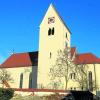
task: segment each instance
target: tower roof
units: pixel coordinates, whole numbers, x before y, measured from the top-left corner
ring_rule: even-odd
[[[69,33],[71,33],[71,32],[66,24],[56,9],[52,3],[51,3],[46,13],[48,12],[51,7],[54,11],[55,11],[58,16],[60,20],[67,29],[68,29]],[[42,21],[40,25],[42,24],[43,20]],[[46,14],[45,15],[46,17]],[[45,17],[44,16],[44,18],[45,18]]]
[[[70,29],[68,27],[59,13],[56,9],[54,5],[51,3],[50,6],[52,6],[52,7],[55,11],[57,14],[59,18],[67,29],[69,29],[67,30],[71,33]]]

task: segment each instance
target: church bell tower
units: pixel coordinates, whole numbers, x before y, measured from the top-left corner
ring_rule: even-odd
[[[70,46],[70,34],[71,34],[68,28],[63,21],[62,18],[61,18],[53,5],[54,4],[50,4],[50,5],[43,19],[41,24],[40,25],[39,42],[39,52],[38,69],[38,88],[42,88],[39,86],[42,86],[46,88],[48,88],[50,81],[49,75],[50,69],[55,63],[57,57],[57,53],[59,50],[63,50],[66,46],[66,44],[69,48]]]

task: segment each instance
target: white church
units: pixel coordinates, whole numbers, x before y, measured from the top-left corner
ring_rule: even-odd
[[[50,69],[53,64],[55,64],[56,59],[58,50],[64,50],[66,46],[70,48],[71,56],[72,59],[74,60],[78,60],[78,64],[86,64],[89,66],[87,70],[87,75],[90,71],[91,73],[93,78],[92,78],[95,82],[94,84],[96,85],[97,89],[96,91],[100,91],[100,79],[99,75],[100,69],[100,58],[96,57],[94,54],[90,53],[79,54],[76,49],[76,47],[71,47],[70,43],[71,41],[71,35],[72,35],[69,29],[63,20],[58,13],[53,5],[51,4],[48,9],[40,25],[39,38],[39,51],[35,52],[17,53],[13,54],[6,60],[0,65],[0,69],[5,69],[10,73],[12,78],[13,78],[13,82],[9,82],[5,81],[5,87],[16,88],[24,89],[35,88],[41,88],[50,89],[53,87],[50,87],[50,79],[49,75]],[[78,84],[72,80],[68,82],[68,90],[75,90],[79,89],[78,86]],[[61,81],[63,85],[62,86],[60,89],[64,89],[64,85],[65,85],[64,79],[61,80],[63,81]]]

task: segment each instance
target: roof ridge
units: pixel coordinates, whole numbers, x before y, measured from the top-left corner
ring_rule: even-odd
[[[21,52],[12,54],[11,57],[12,55],[21,54],[32,53],[37,53],[39,51],[31,51],[29,52]]]
[[[78,53],[77,55],[89,54],[95,55],[94,54],[90,52],[85,52],[87,53]]]

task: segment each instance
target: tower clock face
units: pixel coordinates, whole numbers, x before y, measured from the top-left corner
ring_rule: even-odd
[[[49,17],[48,20],[48,24],[55,23],[55,17]]]

